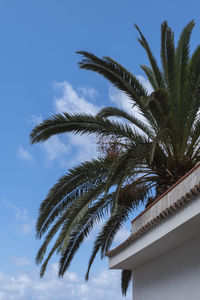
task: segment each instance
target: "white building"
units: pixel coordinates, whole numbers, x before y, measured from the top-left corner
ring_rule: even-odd
[[[200,182],[200,165],[197,165],[159,198],[148,208],[132,221],[132,234],[125,242],[107,253],[109,260],[109,267],[112,269],[128,269],[132,270],[133,291],[133,300],[200,300]]]

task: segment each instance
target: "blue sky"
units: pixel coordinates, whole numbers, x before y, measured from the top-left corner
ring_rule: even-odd
[[[57,300],[75,299],[88,300],[95,299],[99,300],[122,299],[120,291],[120,272],[108,271],[107,260],[97,261],[93,268],[90,282],[84,283],[84,276],[92,241],[97,229],[91,238],[85,242],[66,275],[62,280],[57,280],[56,267],[56,258],[51,262],[44,279],[39,279],[39,271],[34,262],[36,251],[41,243],[35,239],[35,223],[40,203],[56,180],[71,167],[82,161],[96,155],[95,138],[76,137],[72,136],[56,137],[43,144],[30,146],[29,133],[38,122],[54,113],[66,110],[70,112],[88,112],[95,113],[101,107],[107,105],[117,105],[126,109],[130,109],[129,101],[124,95],[113,89],[106,80],[91,72],[79,70],[77,64],[80,58],[74,51],[83,50],[90,51],[100,56],[110,56],[122,64],[139,77],[150,91],[150,87],[139,67],[140,64],[147,64],[147,59],[143,50],[137,41],[137,33],[133,26],[134,22],[138,24],[151,44],[154,54],[159,60],[160,42],[160,25],[165,19],[175,31],[177,37],[184,25],[192,19],[197,23],[192,36],[191,47],[192,51],[200,42],[200,1],[163,1],[103,0],[99,1],[91,0],[0,0],[0,94],[2,113],[0,121],[1,127],[1,180],[0,203],[1,212],[0,225],[1,246],[0,251],[0,300],[26,300],[30,299]],[[127,225],[118,236],[115,242],[120,243],[129,233],[131,226]],[[127,299],[132,299],[130,290]]]

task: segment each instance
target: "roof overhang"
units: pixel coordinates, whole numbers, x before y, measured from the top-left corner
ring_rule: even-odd
[[[192,202],[188,205],[187,209],[180,210],[170,218],[160,224],[142,236],[132,244],[125,248],[121,251],[116,254],[109,259],[109,267],[113,269],[134,269],[140,265],[145,263],[156,257],[165,253],[185,242],[195,237],[200,234],[200,195],[197,200]]]
[[[200,187],[199,183],[200,173],[200,166],[198,165],[178,182],[177,184],[161,197],[149,208],[133,221],[133,231],[131,236],[123,243],[114,249],[108,252],[109,260],[109,267],[115,269],[133,269],[143,264],[156,257],[165,253],[200,234]]]

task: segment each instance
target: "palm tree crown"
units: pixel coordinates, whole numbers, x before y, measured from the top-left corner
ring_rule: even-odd
[[[165,21],[161,26],[161,60],[162,68],[159,67],[145,38],[139,28],[135,26],[139,33],[140,38],[138,40],[148,55],[150,66],[140,65],[152,86],[153,91],[150,95],[136,77],[118,63],[109,57],[99,58],[93,54],[83,51],[77,52],[84,57],[79,64],[80,68],[97,72],[106,78],[116,87],[125,93],[140,112],[142,119],[134,116],[133,112],[129,112],[113,107],[105,107],[96,115],[63,113],[54,115],[34,128],[31,134],[32,143],[44,141],[56,134],[71,132],[78,134],[95,134],[99,140],[103,139],[109,141],[109,148],[96,159],[85,162],[67,172],[51,189],[41,205],[37,222],[37,234],[39,238],[45,236],[43,243],[38,252],[36,259],[37,264],[43,262],[41,270],[42,277],[50,258],[56,252],[60,257],[59,275],[63,276],[80,245],[89,234],[95,224],[106,217],[106,220],[95,240],[86,275],[87,280],[90,268],[94,259],[99,251],[102,258],[110,248],[117,232],[140,203],[146,203],[155,190],[155,195],[153,199],[163,192],[196,164],[200,159],[200,147],[199,143],[200,129],[199,109],[200,105],[200,45],[190,57],[189,48],[190,36],[195,23],[191,21],[182,31],[176,49],[174,45],[174,33]],[[122,274],[122,290],[125,295],[131,272],[125,270]],[[48,255],[44,258],[49,243],[56,235],[56,239]]]

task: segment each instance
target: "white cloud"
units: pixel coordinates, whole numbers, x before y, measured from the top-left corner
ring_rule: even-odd
[[[17,266],[22,267],[30,265],[30,260],[24,257],[17,257],[13,256],[9,258],[11,259],[10,260]]]
[[[12,210],[13,212],[14,210],[14,219],[15,223],[14,225],[15,229],[19,230],[20,233],[24,235],[26,235],[32,233],[34,224],[35,223],[33,219],[31,219],[26,209],[22,209],[17,206],[14,204],[4,199],[0,201],[3,203],[4,207]],[[13,223],[13,220],[12,221]]]
[[[58,136],[52,136],[52,137],[43,143],[42,146],[45,151],[47,155],[47,159],[50,161],[52,161],[56,159],[61,157],[64,154],[68,154],[69,147],[63,142],[61,140]]]
[[[96,140],[94,136],[76,135],[68,133],[65,137],[65,139],[57,136],[53,136],[48,140],[44,142],[41,146],[45,152],[47,160],[50,162],[54,161],[58,161],[61,166],[65,168],[69,168],[74,166],[79,163],[84,161],[89,160],[93,157],[97,156],[96,144]]]
[[[33,163],[34,162],[34,158],[33,157],[28,150],[27,150],[22,146],[21,145],[18,149],[17,154],[18,158],[23,159],[21,160],[29,162]]]
[[[117,107],[122,109],[145,123],[147,123],[146,122],[145,118],[141,115],[138,109],[126,94],[119,90],[114,87],[110,86],[109,91],[109,97],[111,101],[117,105]],[[130,124],[128,124],[134,128],[135,128],[135,126]],[[121,120],[119,121],[124,122],[124,120]],[[137,130],[140,131],[140,129]]]
[[[149,81],[144,77],[140,75],[136,75],[137,78],[140,82],[146,89],[149,94],[153,92],[153,89]]]
[[[97,155],[96,146],[96,140],[94,136],[90,136],[78,135],[68,134],[64,140],[56,135],[52,137],[48,140],[44,142],[41,146],[45,152],[46,156],[48,162],[58,161],[61,166],[65,168],[69,168],[75,166],[75,165],[84,161],[89,160]]]
[[[65,81],[62,82],[56,83],[55,82],[54,87],[61,93],[61,97],[55,98],[54,102],[54,106],[57,113],[67,112],[70,113],[79,113],[96,114],[98,111],[100,107],[86,100],[85,96],[89,96],[90,99],[96,92],[93,88],[83,87],[78,89],[82,92],[82,95],[78,95],[78,94],[69,82]]]
[[[70,167],[78,163],[89,160],[92,158],[96,157],[97,155],[96,137],[92,135],[93,136],[77,135],[70,135],[69,138],[71,147],[75,149],[73,156],[70,162]]]
[[[55,264],[50,266],[48,273],[43,279],[39,279],[38,274],[38,270],[32,271],[31,273],[25,272],[19,275],[10,277],[0,272],[0,300],[25,300],[29,299],[36,300],[72,300],[76,299],[83,300],[114,300],[121,300],[122,298],[120,288],[120,271],[102,271],[97,274],[94,274],[92,278],[87,283],[74,272],[67,272],[62,280],[57,278],[57,267]],[[125,300],[131,300],[130,290]]]
[[[91,87],[86,86],[84,87],[79,87],[78,90],[82,95],[83,96],[87,98],[89,97],[90,98],[93,100],[95,99],[98,94],[96,90],[95,89]]]
[[[118,89],[112,86],[110,86],[108,91],[110,100],[117,105],[117,107],[121,108],[129,113],[133,111],[133,103],[127,95]]]
[[[110,86],[109,89],[109,97],[112,103],[113,102],[118,107],[126,111],[131,114],[135,117],[147,124],[148,123],[147,121],[141,114],[136,106],[134,106],[134,103],[125,93],[118,89],[112,86]],[[143,77],[144,76],[138,75],[136,76],[139,80],[144,86],[147,90],[150,94],[153,90],[148,80]]]
[[[125,93],[118,89],[112,86],[110,86],[109,91],[109,96],[111,101],[121,108],[130,113],[131,112],[135,113],[136,112],[138,113],[136,108],[134,107],[133,109],[134,104],[133,102]],[[142,83],[145,88],[147,89],[148,93],[151,93],[153,90],[149,81],[142,76],[141,75],[137,75],[138,80]]]
[[[43,149],[45,150],[46,156],[48,161],[52,161],[57,160],[61,166],[69,168],[83,161],[88,160],[97,155],[96,146],[96,140],[94,136],[86,135],[75,135],[68,133],[65,137],[61,136],[54,136],[42,144]],[[78,88],[79,93],[75,90],[69,82],[65,81],[53,84],[58,93],[59,92],[60,96],[54,99],[54,104],[55,112],[58,113],[66,112],[71,113],[82,113],[95,114],[99,111],[100,107],[88,101],[87,101],[85,97],[91,98],[95,98],[97,94],[96,90],[90,87],[82,87]]]

